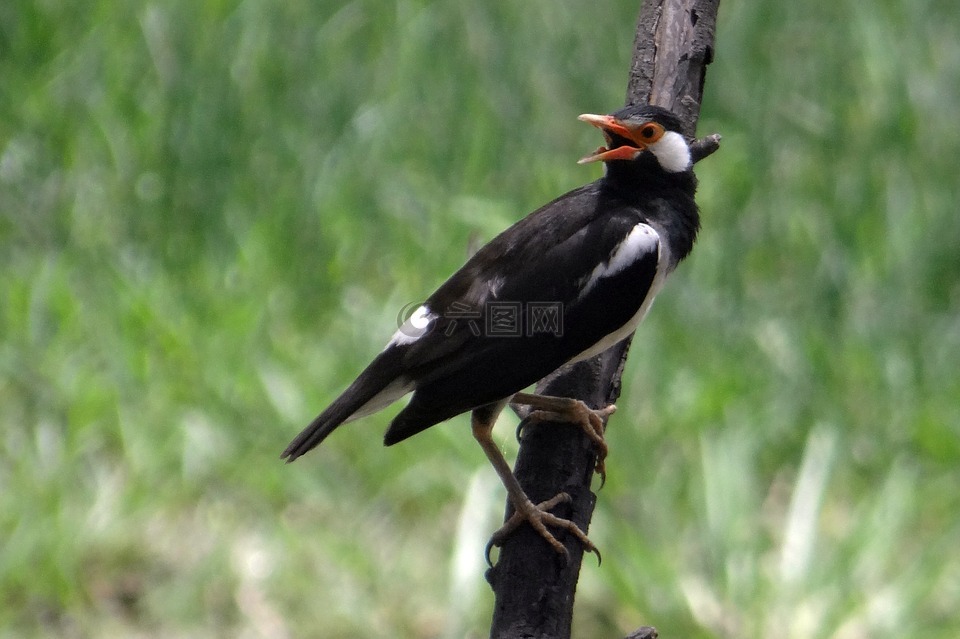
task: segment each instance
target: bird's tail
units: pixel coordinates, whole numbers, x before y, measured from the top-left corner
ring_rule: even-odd
[[[375,359],[347,389],[326,409],[319,415],[286,447],[281,456],[290,463],[318,445],[331,433],[342,424],[375,412],[384,408],[412,390],[412,386],[401,374],[398,358],[388,349]]]

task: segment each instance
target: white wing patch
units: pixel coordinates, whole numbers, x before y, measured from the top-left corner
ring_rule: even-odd
[[[608,261],[597,266],[587,278],[579,297],[583,297],[603,278],[612,276],[622,271],[633,263],[654,252],[660,257],[660,243],[659,236],[653,228],[644,223],[638,223],[630,232],[621,243],[615,247]]]
[[[384,350],[391,347],[413,343],[429,331],[429,326],[432,321],[436,320],[438,316],[431,311],[426,305],[421,305],[407,318],[392,337]]]
[[[645,316],[668,274],[667,266],[670,262],[669,249],[660,243],[659,236],[653,228],[642,223],[635,226],[622,243],[615,248],[608,262],[597,267],[591,275],[581,295],[585,295],[602,277],[609,276],[624,269],[631,263],[654,251],[657,255],[657,269],[643,302],[633,317],[622,326],[570,360],[570,362],[580,361],[597,355],[626,337],[634,331]]]

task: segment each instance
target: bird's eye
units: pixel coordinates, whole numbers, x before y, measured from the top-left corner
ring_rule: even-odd
[[[638,130],[638,137],[645,142],[651,143],[656,141],[664,134],[664,129],[659,125],[655,123],[647,123]]]

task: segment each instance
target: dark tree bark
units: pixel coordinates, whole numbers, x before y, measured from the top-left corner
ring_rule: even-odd
[[[640,11],[627,93],[627,104],[650,103],[669,108],[682,119],[686,135],[693,137],[698,119],[706,66],[712,59],[718,0],[647,0]],[[491,638],[570,638],[574,595],[583,556],[583,546],[574,537],[557,531],[558,539],[565,544],[570,556],[567,563],[529,526],[522,526],[502,545],[497,563],[486,574],[496,596]],[[597,497],[590,490],[596,460],[592,444],[580,428],[564,423],[542,423],[523,428],[520,449],[514,471],[525,492],[537,504],[564,490],[572,500],[554,510],[558,516],[569,518],[587,532]],[[559,369],[538,384],[536,393],[577,398],[596,409],[615,402],[620,394],[620,380],[632,336],[592,359]],[[713,135],[693,143],[694,161],[704,158],[719,147],[719,136]],[[657,637],[654,628],[642,627],[632,636]],[[507,518],[513,511],[508,501]],[[527,412],[516,408],[522,418]]]

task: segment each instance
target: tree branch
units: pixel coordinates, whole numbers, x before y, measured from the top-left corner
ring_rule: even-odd
[[[640,11],[627,92],[627,104],[650,103],[669,108],[681,118],[686,136],[694,137],[700,108],[706,65],[712,61],[716,17],[719,0],[647,0]],[[574,597],[583,555],[582,545],[572,536],[557,533],[569,552],[567,563],[528,526],[521,526],[502,546],[497,564],[486,573],[496,597],[491,635],[493,639],[536,638],[569,638]],[[514,473],[529,497],[537,504],[564,490],[571,496],[571,502],[558,508],[555,514],[573,520],[584,532],[588,529],[597,497],[590,491],[596,457],[591,442],[579,428],[563,423],[541,423],[524,428]],[[622,373],[632,336],[590,360],[563,367],[538,383],[536,393],[577,398],[596,409],[615,402],[620,394]],[[694,162],[708,156],[719,147],[719,135],[712,135],[692,143]],[[644,627],[634,632],[633,636],[656,637],[654,628]],[[506,517],[513,512],[508,500]],[[527,412],[516,408],[522,418]]]

